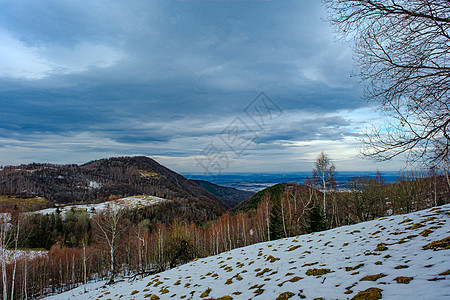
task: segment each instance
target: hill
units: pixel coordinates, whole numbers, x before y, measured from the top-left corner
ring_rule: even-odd
[[[171,200],[169,200],[153,196],[142,195],[138,196],[133,196],[105,202],[91,204],[87,204],[71,205],[61,206],[39,210],[34,212],[40,214],[51,214],[59,212],[63,218],[67,212],[72,211],[76,211],[87,212],[91,217],[101,212],[106,210],[111,207],[123,207],[133,209],[137,209],[158,204]]]
[[[225,203],[231,207],[235,207],[237,205],[241,202],[255,194],[254,192],[239,190],[238,189],[221,186],[204,180],[191,180],[222,200]]]
[[[256,209],[265,196],[269,196],[269,201],[274,202],[280,200],[283,194],[287,192],[292,193],[304,193],[309,192],[310,188],[304,185],[300,185],[292,183],[279,183],[274,185],[273,185],[262,190],[245,200],[233,208],[234,211],[246,211],[250,209]],[[320,194],[322,193],[315,191],[316,192]]]
[[[50,201],[49,205],[54,204],[75,204],[98,203],[113,198],[120,198],[138,195],[149,195],[172,200],[187,200],[192,203],[196,203],[213,212],[217,216],[230,207],[220,199],[190,180],[165,167],[148,157],[142,156],[135,157],[119,157],[97,160],[81,165],[74,164],[66,165],[41,164],[35,163],[17,166],[7,166],[0,170],[0,195],[8,195],[25,198],[40,196]]]
[[[103,282],[90,284],[86,294],[81,287],[47,299],[97,299],[102,298],[141,299],[145,298],[154,299],[287,299],[291,298],[320,299],[403,299],[410,297],[417,299],[443,299],[449,297],[450,272],[448,261],[450,261],[450,238],[449,233],[450,205],[438,207],[405,215],[393,216],[321,232],[257,244],[195,261],[164,272],[135,281],[123,281],[111,286],[105,286]]]

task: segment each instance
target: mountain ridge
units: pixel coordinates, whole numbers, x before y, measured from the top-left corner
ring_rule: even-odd
[[[34,197],[39,196],[48,199],[51,203],[66,204],[73,204],[102,202],[112,198],[119,198],[138,195],[150,195],[173,200],[180,199],[199,199],[206,203],[219,214],[230,207],[222,200],[195,183],[146,156],[134,156],[132,157],[115,157],[96,160],[79,165],[75,164],[58,165],[54,164],[38,163],[24,164],[17,166],[5,166],[0,172],[0,195],[10,195],[24,197]]]

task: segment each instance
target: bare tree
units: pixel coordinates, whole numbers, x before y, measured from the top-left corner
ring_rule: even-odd
[[[11,229],[12,226],[10,222],[11,218],[11,214],[4,212],[6,213],[0,213],[0,258],[1,262],[2,282],[3,289],[2,290],[2,298],[6,300],[8,295],[7,288],[7,263],[9,260],[9,254],[7,250],[12,240]]]
[[[14,292],[16,275],[17,263],[17,254],[19,238],[20,230],[20,220],[21,216],[19,212],[17,212],[13,214],[13,218],[15,226],[14,243],[13,265],[13,270],[11,288],[11,295],[10,300],[14,300]]]
[[[365,99],[376,102],[387,117],[384,126],[374,126],[366,132],[363,142],[362,154],[367,157],[382,161],[404,154],[408,164],[421,163],[428,167],[441,166],[449,158],[450,131],[449,89],[450,83],[450,4],[447,0],[321,0],[329,14],[329,20],[343,37],[353,42],[355,58],[359,68],[359,75],[365,85]]]
[[[118,239],[122,229],[121,223],[125,210],[123,207],[117,204],[115,204],[108,207],[105,212],[102,212],[99,216],[95,218],[95,222],[100,232],[97,239],[106,243],[108,247],[110,259],[110,275],[109,284],[114,283],[114,281],[116,270],[115,254],[117,246],[117,239]]]
[[[320,186],[322,190],[323,194],[323,213],[326,214],[326,196],[327,192],[335,183],[335,167],[328,156],[322,152],[317,158],[314,166],[313,173],[313,179],[316,185]]]

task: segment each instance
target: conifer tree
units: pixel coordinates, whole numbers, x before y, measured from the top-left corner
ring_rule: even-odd
[[[308,218],[308,223],[307,232],[309,233],[314,232],[323,231],[328,229],[327,221],[325,216],[322,212],[318,205],[316,205],[309,211]]]
[[[284,235],[283,224],[281,206],[279,199],[278,201],[275,201],[273,206],[272,207],[270,215],[270,223],[269,227],[270,233],[270,239],[273,240],[279,239],[285,237]]]

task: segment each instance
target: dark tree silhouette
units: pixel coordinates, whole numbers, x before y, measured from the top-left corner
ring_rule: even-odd
[[[273,240],[279,239],[285,237],[283,227],[283,219],[281,205],[280,200],[276,200],[278,201],[275,201],[272,207],[270,214],[270,226],[269,224],[270,239]]]
[[[308,224],[307,231],[308,233],[322,231],[328,229],[326,218],[322,213],[321,208],[317,205],[316,205],[309,211],[308,216]]]

